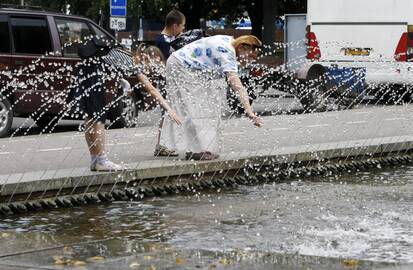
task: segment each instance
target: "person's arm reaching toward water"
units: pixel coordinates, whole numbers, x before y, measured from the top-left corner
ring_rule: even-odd
[[[161,106],[166,110],[169,115],[178,125],[182,125],[182,121],[181,119],[169,105],[166,101],[162,96],[157,88],[155,88],[149,80],[146,75],[142,74],[138,74],[137,77],[140,83],[142,83],[143,89],[147,92],[158,101]]]
[[[237,92],[238,92],[240,101],[244,108],[247,115],[253,122],[255,126],[261,127],[262,125],[262,120],[254,113],[250,104],[248,94],[239,77],[236,72],[228,72],[227,75],[228,82],[231,89]]]

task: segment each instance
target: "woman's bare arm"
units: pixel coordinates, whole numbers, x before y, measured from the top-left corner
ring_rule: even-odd
[[[262,121],[261,120],[253,111],[249,101],[249,97],[247,92],[240,79],[237,73],[233,72],[228,72],[227,75],[228,83],[232,90],[236,91],[239,95],[239,98],[241,103],[245,109],[245,111],[248,117],[251,118],[256,126],[260,126],[262,125]]]

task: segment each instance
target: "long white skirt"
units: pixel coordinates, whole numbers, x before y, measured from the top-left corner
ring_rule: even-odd
[[[212,79],[210,74],[192,70],[184,67],[175,57],[171,56],[167,61],[166,70],[166,79],[167,85],[168,101],[171,106],[183,120],[183,125],[179,126],[168,117],[165,117],[164,124],[161,133],[161,138],[160,143],[170,149],[182,154],[186,152],[192,152],[197,153],[207,151],[218,153],[221,149],[222,136],[220,127],[221,117],[221,107],[223,99],[225,95],[225,88],[220,80]]]

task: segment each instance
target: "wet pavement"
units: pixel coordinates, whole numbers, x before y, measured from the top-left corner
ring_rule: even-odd
[[[413,128],[411,124],[413,105],[399,106],[376,107],[344,111],[294,115],[279,115],[262,117],[265,125],[261,128],[254,128],[249,120],[244,118],[229,119],[222,122],[222,142],[221,157],[225,159],[228,155],[241,153],[265,151],[270,155],[285,147],[295,147],[300,146],[316,151],[321,144],[330,143],[335,144],[344,143],[349,146],[353,145],[351,141],[356,140],[362,140],[367,143],[376,140],[380,140],[386,137],[393,138],[395,142],[403,136],[413,134]],[[0,139],[0,182],[8,181],[10,175],[14,175],[21,180],[22,174],[27,173],[78,168],[84,168],[87,172],[90,158],[87,149],[83,132],[66,132],[60,133]],[[155,160],[153,153],[157,137],[157,129],[154,125],[127,129],[111,130],[107,132],[106,144],[110,160],[120,164],[130,164],[136,162]]]
[[[318,269],[412,269],[413,259],[413,166],[403,167],[319,178],[313,177],[291,182],[276,183],[268,185],[244,186],[215,192],[157,198],[138,202],[117,203],[34,213],[22,216],[3,217],[0,221],[0,269],[110,269]]]

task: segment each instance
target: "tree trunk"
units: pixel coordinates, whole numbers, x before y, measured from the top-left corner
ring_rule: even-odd
[[[180,5],[180,10],[186,17],[186,29],[190,30],[191,29],[196,29],[200,28],[200,24],[201,14],[203,7],[204,4],[203,1],[196,0],[198,1],[185,1],[183,5],[181,7]]]
[[[276,23],[275,25],[277,14],[277,1],[275,0],[263,0],[263,21],[264,25],[263,38],[263,44],[273,46],[276,40]]]
[[[263,22],[263,0],[254,0],[252,1],[247,1],[247,8],[248,14],[250,18],[252,26],[252,29],[251,34],[256,36],[257,37],[261,40],[263,31],[262,32]]]

